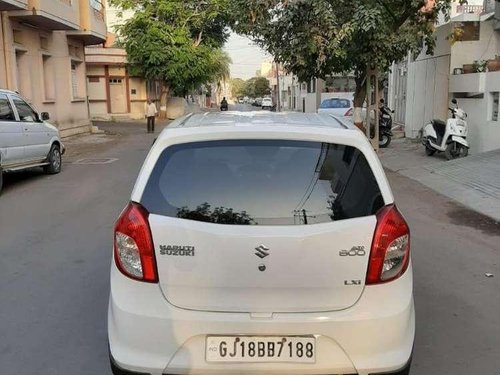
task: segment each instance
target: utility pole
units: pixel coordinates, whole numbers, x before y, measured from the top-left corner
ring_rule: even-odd
[[[302,211],[304,223],[306,226],[308,223],[308,221],[306,211],[304,208]]]
[[[276,101],[277,99],[276,107],[276,111],[279,112],[281,111],[280,98],[280,94],[279,75],[279,64],[280,63],[276,62]]]

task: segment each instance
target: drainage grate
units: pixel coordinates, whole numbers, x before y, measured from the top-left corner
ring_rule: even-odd
[[[90,165],[110,164],[118,160],[117,158],[84,158],[86,159],[81,159],[74,162],[73,164]]]

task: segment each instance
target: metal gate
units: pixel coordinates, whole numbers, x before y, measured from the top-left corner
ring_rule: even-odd
[[[395,111],[394,116],[394,123],[404,125],[405,123],[406,108],[407,88],[407,75],[408,69],[406,61],[396,64],[396,68],[394,80],[394,108],[391,108]]]

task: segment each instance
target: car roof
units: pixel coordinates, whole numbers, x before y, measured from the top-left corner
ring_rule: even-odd
[[[322,102],[324,102],[332,100],[344,100],[353,101],[353,99],[352,98],[344,97],[338,96],[340,97],[331,97],[323,99]]]
[[[221,126],[232,127],[258,125],[271,127],[276,126],[323,127],[351,130],[357,129],[353,124],[330,114],[290,112],[274,112],[254,111],[248,112],[228,111],[226,112],[209,112],[194,114],[190,114],[170,124],[166,129],[185,128],[192,128],[212,126]]]
[[[4,89],[0,89],[0,93],[6,94],[10,94],[21,95],[18,93],[10,90]]]

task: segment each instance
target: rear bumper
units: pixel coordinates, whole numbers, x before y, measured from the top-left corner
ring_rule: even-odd
[[[111,274],[111,291],[108,318],[108,334],[112,359],[117,367],[125,374],[239,374],[244,375],[265,373],[282,374],[402,374],[411,356],[415,326],[411,267],[399,280],[383,285],[366,287],[362,296],[355,306],[342,311],[318,313],[274,314],[270,319],[259,319],[244,313],[219,313],[184,310],[170,305],[165,299],[158,285],[137,282],[120,275],[113,262]],[[315,364],[252,363],[206,363],[205,358],[205,339],[207,334],[292,335],[317,335],[317,359]]]

